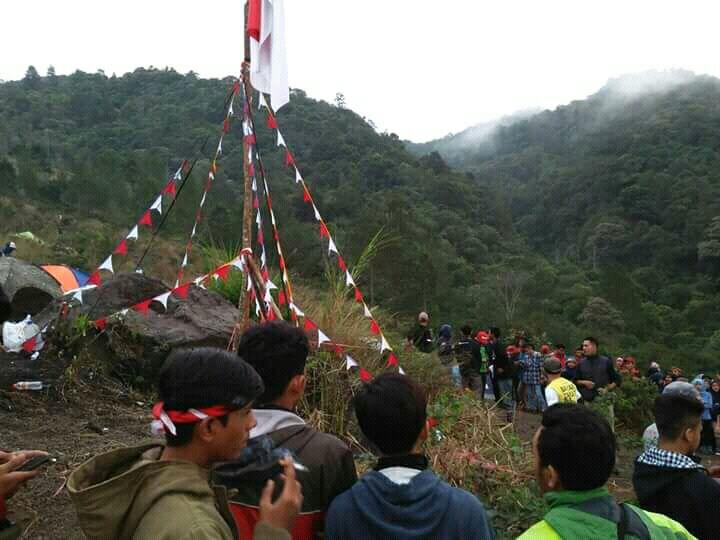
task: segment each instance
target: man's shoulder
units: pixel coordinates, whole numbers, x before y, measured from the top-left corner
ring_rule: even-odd
[[[553,528],[544,519],[531,527],[521,535],[518,538],[518,540],[553,540],[561,538]]]
[[[138,525],[133,537],[142,538],[197,538],[208,537],[224,539],[232,537],[232,531],[216,508],[214,498],[200,497],[188,493],[174,492],[160,497],[147,511]],[[173,516],[170,521],[167,516]]]

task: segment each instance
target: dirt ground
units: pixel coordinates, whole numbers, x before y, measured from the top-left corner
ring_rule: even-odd
[[[27,449],[45,449],[59,459],[11,499],[8,504],[12,518],[26,527],[24,538],[43,539],[81,539],[83,535],[78,527],[73,507],[64,487],[69,472],[93,455],[118,447],[136,444],[149,438],[150,407],[152,398],[132,392],[110,383],[103,385],[74,385],[70,388],[56,389],[54,394],[0,391],[0,448],[8,450]],[[640,450],[637,446],[625,446],[621,444],[616,474],[611,478],[610,487],[620,500],[630,500],[634,498],[631,482],[633,462]],[[523,443],[529,443],[540,422],[540,416],[519,412],[514,427]],[[720,458],[705,459],[704,465],[720,465]]]

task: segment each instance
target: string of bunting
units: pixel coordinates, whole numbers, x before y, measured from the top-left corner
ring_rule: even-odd
[[[223,153],[223,142],[224,138],[231,130],[231,119],[234,113],[234,100],[240,90],[240,83],[236,79],[233,84],[228,106],[224,117],[217,147],[213,158],[211,162],[193,224],[185,250],[184,255],[179,266],[176,279],[176,286],[178,286],[184,277],[185,269],[188,265],[190,256],[193,248],[193,242],[203,217],[203,209],[210,191],[214,182],[218,167],[217,160]]]
[[[91,274],[87,282],[88,285],[99,286],[102,282],[101,271],[107,271],[114,275],[113,256],[118,255],[126,257],[128,254],[128,240],[138,242],[140,227],[144,226],[152,229],[153,225],[153,220],[152,215],[154,211],[162,216],[162,211],[163,196],[167,195],[174,198],[177,192],[178,185],[183,179],[183,175],[188,173],[190,166],[188,160],[183,160],[182,164],[177,170],[174,175],[170,177],[161,191],[147,210],[145,210],[139,219],[129,232],[116,246],[112,252]],[[81,294],[79,299],[82,304],[82,290],[75,290],[73,294]]]
[[[325,238],[328,242],[328,255],[334,255],[339,269],[345,273],[346,286],[352,289],[355,302],[362,305],[364,316],[371,322],[369,327],[371,334],[378,336],[380,347],[380,352],[386,361],[386,367],[396,367],[401,370],[397,356],[388,342],[378,322],[367,304],[361,291],[354,279],[331,234],[326,222],[322,217],[312,196],[308,186],[301,174],[294,157],[282,134],[276,117],[264,98],[263,94],[259,92],[259,108],[265,108],[267,116],[267,127],[277,133],[277,147],[283,147],[285,152],[284,163],[287,168],[292,168],[295,173],[295,182],[302,188],[303,200],[306,204],[311,205],[314,216],[318,223],[320,239]]]

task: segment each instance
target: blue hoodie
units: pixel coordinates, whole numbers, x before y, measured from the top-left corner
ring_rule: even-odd
[[[463,490],[451,487],[429,470],[418,473],[407,485],[396,484],[380,472],[374,471],[367,473],[349,490],[336,497],[331,505],[326,518],[326,538],[330,540],[337,539],[431,539],[456,538],[486,540],[495,538],[484,508],[477,498]]]

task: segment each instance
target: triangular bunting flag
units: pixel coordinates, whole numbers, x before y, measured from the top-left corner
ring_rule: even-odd
[[[279,127],[275,118],[272,114],[268,114],[267,119],[267,127],[270,129],[276,129]]]
[[[263,94],[262,92],[259,92],[259,96],[258,100],[259,102],[258,109],[262,108],[263,107],[267,108],[267,104]]]
[[[323,343],[330,342],[330,338],[321,331],[323,330],[318,329],[318,347],[320,347]]]
[[[398,366],[399,364],[398,360],[394,353],[391,352],[389,356],[388,357],[386,367],[389,367]]]
[[[149,299],[135,305],[131,308],[147,316],[152,299]]]
[[[223,141],[222,136],[219,141],[218,146],[216,152],[216,156],[220,156],[222,153],[222,143]]]
[[[354,291],[354,296],[357,303],[359,303],[363,302],[363,296],[360,290],[356,287]]]
[[[83,299],[82,290],[78,290],[73,294],[72,298],[77,301],[81,304],[83,304]]]
[[[388,343],[386,339],[383,334],[381,342],[381,352],[388,350],[392,351],[392,349]]]
[[[323,221],[321,221],[319,227],[319,233],[321,238],[324,237],[328,238],[330,237],[329,232],[326,225]]]
[[[159,196],[150,208],[150,210],[157,210],[161,215],[162,213],[162,196]]]
[[[372,375],[366,369],[362,368],[360,368],[359,373],[359,377],[361,381],[366,382],[370,382],[372,379]]]
[[[223,282],[227,281],[231,267],[231,265],[227,265],[223,266],[217,270],[216,274]]]
[[[114,271],[112,263],[112,256],[109,256],[98,268],[98,270],[106,270],[112,273],[114,273]]]
[[[296,305],[294,303],[290,303],[290,307],[296,315],[303,317],[305,316],[304,312]]]
[[[404,375],[406,375],[405,371],[401,368],[403,367],[399,367],[398,370],[399,374]]]
[[[292,166],[295,162],[293,157],[289,150],[286,150],[285,161],[285,166],[288,167]]]
[[[188,264],[188,258],[187,251],[184,256],[184,258],[181,264],[181,267],[185,268]]]
[[[167,194],[172,196],[174,198],[176,194],[176,186],[174,181],[170,179],[163,190],[163,194]]]
[[[188,295],[191,283],[186,283],[172,290],[172,294],[180,298],[185,299],[189,296]]]
[[[298,169],[296,168],[295,167],[296,179],[295,178],[296,183],[298,183],[303,181],[303,179]]]
[[[138,223],[140,225],[145,225],[151,227],[152,227],[153,224],[150,209],[143,214],[143,215]]]
[[[280,131],[278,129],[277,134],[278,135],[277,142],[277,146],[281,146],[286,147],[286,144],[284,139]]]
[[[107,325],[107,320],[104,318],[96,320],[93,324],[96,328],[101,331],[105,329]]]
[[[333,349],[334,349],[335,354],[339,357],[343,357],[342,356],[344,353],[343,347],[341,345],[337,344],[335,344]]]
[[[343,258],[341,257],[343,256],[338,256],[338,261],[337,259],[339,269],[342,271],[347,271],[347,267]]]
[[[132,228],[130,232],[127,236],[126,239],[138,240],[138,227],[137,225]]]
[[[315,220],[322,221],[322,219],[318,209],[317,208],[313,202],[313,208]]]
[[[27,340],[23,343],[22,348],[25,352],[33,352],[37,344],[37,335]]]
[[[357,362],[349,355],[346,355],[346,369],[349,370],[354,367],[358,366]]]
[[[280,254],[278,262],[280,269],[284,271],[286,267],[284,259],[285,258],[281,255]],[[285,282],[285,274],[283,274],[283,279]]]
[[[251,133],[250,133],[244,137],[244,140],[245,144],[250,145],[255,145],[256,143],[256,138],[255,134]]]
[[[120,242],[116,248],[113,253],[115,254],[122,255],[127,255],[127,240],[125,239]]]
[[[162,304],[166,311],[167,309],[168,300],[171,294],[171,292],[167,292],[165,293],[160,295],[153,298],[153,301],[156,301]]]
[[[286,296],[284,291],[282,290],[280,290],[278,294],[278,304],[281,305],[281,306],[286,304]]]
[[[353,278],[349,271],[346,268],[346,286],[355,286],[355,283]]]
[[[230,119],[226,117],[223,123],[223,132],[226,134],[230,132]],[[231,114],[231,112],[228,113]]]
[[[101,283],[101,279],[99,271],[96,271],[92,273],[88,279],[87,284],[95,285],[99,287]]]
[[[373,317],[371,312],[368,307],[364,302],[363,304],[364,312],[364,316],[368,318],[372,318]]]
[[[338,251],[336,246],[332,238],[329,238],[329,245],[328,249],[329,253],[333,253],[338,254]]]
[[[310,319],[306,317],[305,316],[304,323],[304,328],[306,331],[310,331],[314,330],[318,328],[316,324]]]
[[[308,190],[307,191],[307,187],[304,186],[303,191],[303,200],[305,203],[309,203],[313,200],[312,199]]]
[[[370,329],[371,333],[376,334],[376,335],[380,333],[380,329],[378,323],[374,320],[371,321]]]
[[[266,279],[267,282],[266,287],[270,290],[275,290],[279,288],[273,283],[273,282],[268,279]]]

